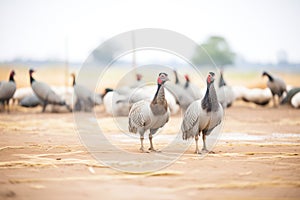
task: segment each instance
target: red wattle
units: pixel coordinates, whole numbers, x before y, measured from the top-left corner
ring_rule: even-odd
[[[162,84],[162,79],[161,81],[160,76],[157,80],[158,85],[159,84]]]

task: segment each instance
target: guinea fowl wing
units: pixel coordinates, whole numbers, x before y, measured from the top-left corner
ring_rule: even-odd
[[[199,126],[197,126],[197,124],[199,121],[200,114],[199,109],[201,109],[201,105],[199,100],[194,102],[189,106],[184,115],[183,121],[181,127],[181,129],[183,133],[183,139],[187,139],[190,137],[192,137],[199,132]]]
[[[137,128],[143,127],[150,123],[151,122],[150,117],[150,103],[146,101],[142,100],[134,104],[130,110],[129,115],[129,131],[135,133],[137,132]]]

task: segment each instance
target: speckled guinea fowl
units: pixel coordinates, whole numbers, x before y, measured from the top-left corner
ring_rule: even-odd
[[[144,148],[143,142],[144,138],[144,133],[148,130],[150,130],[149,137],[150,142],[150,146],[149,150],[155,151],[152,141],[152,136],[156,133],[158,129],[162,127],[168,122],[170,113],[169,114],[168,106],[167,102],[165,98],[164,86],[165,82],[169,80],[167,73],[160,73],[157,82],[157,90],[154,97],[152,101],[150,102],[143,100],[133,104],[130,110],[129,115],[129,131],[133,133],[139,133],[140,135],[141,146],[140,150],[143,152],[147,152]]]
[[[9,77],[9,81],[1,81],[0,84],[0,103],[3,103],[5,110],[5,106],[7,106],[7,110],[9,113],[9,101],[13,96],[16,90],[16,84],[14,79],[15,73],[15,72],[13,69],[10,73]]]
[[[203,143],[203,147],[202,151],[207,151],[206,142],[206,138],[214,129],[214,128],[220,124],[223,118],[223,109],[220,103],[219,104],[214,84],[214,78],[215,74],[213,72],[209,72],[207,79],[207,89],[204,97],[200,100],[194,101],[188,108],[184,115],[182,124],[181,128],[183,135],[183,139],[186,140],[194,136],[196,144],[196,148],[195,153],[200,153],[198,146],[198,140],[201,133],[202,132]]]
[[[195,100],[188,92],[185,88],[185,85],[180,83],[177,72],[176,70],[173,70],[175,77],[175,85],[174,83],[170,83],[166,84],[166,89],[172,93],[175,98],[177,103],[179,105],[183,112],[185,112],[185,111],[191,103]]]
[[[64,100],[53,91],[46,83],[40,82],[35,80],[32,75],[34,72],[35,71],[31,69],[29,70],[30,80],[31,86],[35,94],[43,103],[43,107],[42,112],[44,112],[48,104],[65,106],[70,111],[72,111],[70,107],[66,104]]]

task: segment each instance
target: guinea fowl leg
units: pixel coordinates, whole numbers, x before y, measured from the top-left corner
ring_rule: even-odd
[[[150,146],[149,150],[152,151],[156,151],[158,150],[154,149],[153,143],[152,140],[153,136],[157,131],[159,129],[150,129],[149,139],[150,141]]]
[[[200,153],[198,146],[199,135],[197,134],[195,137],[196,148],[195,153],[198,154]]]
[[[43,105],[42,113],[43,111],[44,113],[48,102],[46,100]]]
[[[273,107],[276,108],[277,107],[275,95],[273,95]]]
[[[206,147],[206,135],[202,133],[203,145],[202,152],[208,152],[208,151]]]
[[[144,152],[144,145],[143,147],[144,136],[140,136],[140,140],[141,144],[140,151]]]
[[[147,151],[145,151],[143,143],[144,139],[144,130],[140,130],[142,131],[139,131],[140,135],[140,140],[141,144],[140,151],[144,153],[150,153]]]
[[[4,106],[6,103],[7,107],[7,112],[9,113],[10,112],[9,107],[9,100],[5,100],[7,101],[4,101]]]

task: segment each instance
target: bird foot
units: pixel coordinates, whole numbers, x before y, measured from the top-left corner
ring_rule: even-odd
[[[145,149],[141,147],[140,149],[141,153],[150,153],[150,151],[146,151]]]
[[[214,151],[210,151],[206,149],[202,149],[201,152],[201,153],[205,154],[206,153],[211,154],[215,154],[215,152]]]
[[[157,153],[162,152],[160,150],[156,149],[155,149],[152,147],[151,146],[148,150],[152,152],[159,152]]]

